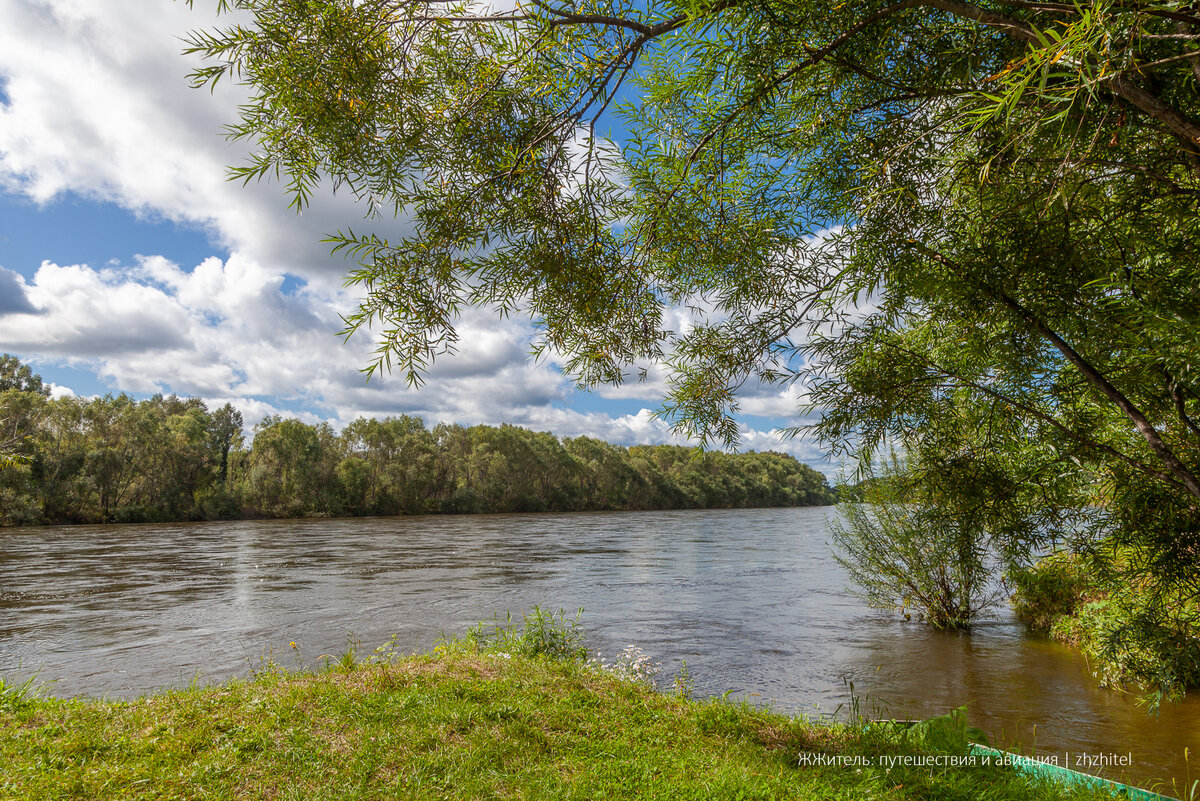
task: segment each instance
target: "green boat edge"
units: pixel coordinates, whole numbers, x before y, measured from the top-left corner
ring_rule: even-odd
[[[1127,798],[1133,801],[1180,801],[1172,797],[1106,779],[1016,754],[999,750],[971,742],[968,746],[968,754],[999,758],[1019,771],[1070,785],[1083,785],[1111,791],[1115,796]]]

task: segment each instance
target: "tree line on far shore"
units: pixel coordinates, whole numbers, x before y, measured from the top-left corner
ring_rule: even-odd
[[[252,442],[244,442],[242,415],[229,404],[210,411],[200,399],[155,396],[141,401],[125,396],[51,398],[39,377],[7,355],[0,371],[0,425],[8,435],[7,458],[0,466],[0,524],[147,522],[266,517],[331,516],[825,505],[834,501],[834,493],[821,474],[786,455],[774,452],[730,454],[667,445],[622,447],[588,437],[562,438],[513,426],[426,425],[419,417],[359,418],[337,433],[328,423],[313,425],[272,415],[254,427]]]

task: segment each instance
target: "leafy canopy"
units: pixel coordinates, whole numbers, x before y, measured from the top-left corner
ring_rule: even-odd
[[[230,134],[253,142],[256,155],[233,173],[244,180],[278,175],[301,208],[323,180],[355,194],[372,214],[402,217],[410,234],[395,241],[366,230],[339,232],[331,241],[358,263],[350,277],[364,295],[346,330],[372,329],[379,342],[377,369],[397,364],[415,382],[432,359],[456,346],[455,315],[468,304],[529,313],[540,323],[542,346],[586,386],[623,381],[650,359],[672,368],[667,410],[685,432],[733,442],[738,390],[749,381],[804,381],[825,413],[820,432],[867,458],[885,441],[916,437],[965,454],[999,448],[1012,455],[1014,481],[1045,483],[1054,501],[1111,499],[1130,486],[1166,493],[1188,515],[1198,501],[1196,205],[1200,168],[1200,14],[1189,3],[912,0],[863,3],[751,0],[556,3],[526,0],[505,7],[421,0],[228,0],[218,4],[236,23],[193,35],[188,49],[208,57],[193,77],[198,86],[229,78],[249,84],[252,96]],[[681,306],[693,315],[685,324],[670,309]]]
[[[246,181],[273,174],[284,180],[298,209],[325,179],[362,199],[371,213],[403,217],[411,233],[397,242],[366,231],[337,233],[332,242],[360,265],[349,275],[365,296],[347,331],[371,326],[379,340],[377,369],[397,363],[413,382],[435,356],[456,346],[455,315],[467,304],[530,312],[542,326],[543,346],[585,385],[620,382],[647,359],[667,360],[674,376],[668,406],[686,431],[733,441],[737,390],[746,380],[792,381],[805,361],[798,329],[860,292],[884,290],[905,301],[895,260],[940,263],[911,243],[936,246],[946,203],[968,213],[971,191],[1009,161],[1024,159],[1050,197],[1065,199],[1084,164],[1099,195],[1110,180],[1156,183],[1146,217],[1194,209],[1197,154],[1197,13],[1186,4],[1159,2],[1044,3],[931,0],[856,3],[749,0],[555,3],[527,0],[506,7],[414,0],[222,0],[237,24],[194,34],[188,48],[209,58],[193,77],[199,86],[230,77],[252,86],[253,96],[229,132],[256,145],[255,157],[233,173]],[[697,324],[672,328],[669,306],[692,308]]]

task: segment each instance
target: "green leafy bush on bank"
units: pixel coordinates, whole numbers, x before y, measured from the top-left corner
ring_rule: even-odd
[[[1074,614],[1087,594],[1090,584],[1088,576],[1076,554],[1062,551],[1043,558],[1028,569],[1010,571],[1007,578],[1013,590],[1011,602],[1017,617],[1027,623],[1034,631],[1049,634],[1056,621]]]
[[[912,730],[792,718],[750,706],[655,692],[647,683],[584,658],[569,618],[535,611],[522,627],[486,627],[463,639],[441,643],[429,654],[395,658],[386,647],[361,660],[351,651],[319,672],[288,672],[269,665],[251,679],[158,694],[129,701],[58,700],[39,698],[26,687],[0,687],[0,798],[274,798],[449,799],[465,798],[862,799],[1005,799],[1100,798],[1093,792],[1067,790],[996,765],[968,767],[885,767],[877,756],[898,754],[965,753],[968,730],[956,714]],[[834,755],[853,760],[859,767],[833,763]]]
[[[1126,579],[1121,564],[1135,557],[1125,551],[1109,556],[1100,568],[1077,553],[1061,552],[1045,557],[1027,569],[1010,572],[1008,579],[1013,588],[1012,602],[1016,615],[1033,629],[1083,651],[1093,672],[1104,686],[1134,685],[1149,693],[1147,698],[1153,705],[1165,699],[1180,697],[1186,690],[1200,687],[1200,604],[1195,597],[1162,598],[1153,596],[1145,587]]]

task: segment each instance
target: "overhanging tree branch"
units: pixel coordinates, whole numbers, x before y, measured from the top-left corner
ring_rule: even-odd
[[[1087,380],[1102,395],[1116,406],[1133,424],[1138,433],[1145,439],[1151,450],[1191,495],[1200,498],[1200,481],[1163,440],[1159,431],[1136,405],[1107,379],[1102,372],[1075,350],[1067,341],[1040,318],[1011,295],[992,285],[977,280],[975,284],[982,291],[996,299],[1016,314],[1055,347]],[[912,248],[964,276],[970,276],[969,272],[941,254],[915,241]]]
[[[1146,475],[1166,483],[1176,489],[1186,489],[1184,483],[1174,476],[1140,461],[1110,445],[1103,443],[1069,427],[1045,412],[944,366],[924,355],[888,340],[882,340],[884,345],[921,360],[946,377],[977,391],[1049,425],[1067,437],[1088,448],[1095,450],[1122,461]]]

